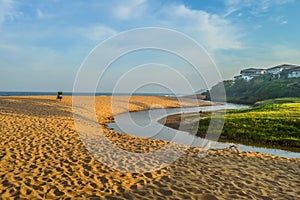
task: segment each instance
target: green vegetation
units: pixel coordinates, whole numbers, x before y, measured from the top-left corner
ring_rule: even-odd
[[[216,85],[208,92],[206,92],[207,99],[214,101],[224,101],[225,94],[228,102],[246,104],[250,104],[254,106],[248,109],[234,110],[227,111],[223,130],[220,139],[224,141],[230,141],[254,145],[275,146],[282,148],[289,147],[293,147],[300,151],[300,78],[288,78],[284,75],[279,79],[267,74],[256,77],[249,81],[241,79],[224,81]],[[216,128],[222,125],[221,123],[223,120],[220,115],[212,116],[200,120],[197,136],[205,137],[207,133],[207,129],[210,123],[211,118],[220,119],[220,124],[216,123]]]
[[[277,99],[268,100],[256,103],[253,107],[245,109],[235,110],[228,110],[226,113],[225,123],[221,135],[221,141],[229,141],[255,145],[262,145],[272,147],[276,146],[280,148],[293,147],[300,151],[300,98],[281,98]],[[205,137],[207,133],[207,129],[209,125],[211,118],[222,119],[219,115],[214,115],[200,120],[198,130],[197,136]]]
[[[209,100],[210,98],[210,94],[214,97],[213,101],[223,101],[222,97],[224,93],[222,89],[223,84],[226,92],[227,102],[239,103],[246,104],[254,104],[255,102],[270,99],[288,97],[300,97],[300,78],[294,78],[286,79],[288,78],[275,79],[270,76],[272,75],[261,75],[263,76],[256,77],[249,81],[241,79],[233,81],[231,80],[224,81],[214,86],[210,91],[205,94]]]

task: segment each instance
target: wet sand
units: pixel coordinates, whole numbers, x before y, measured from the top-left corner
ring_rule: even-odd
[[[12,198],[21,199],[83,199],[87,198],[96,199],[230,199],[297,199],[300,195],[300,159],[291,159],[272,156],[259,153],[235,152],[227,150],[209,151],[207,156],[200,156],[204,153],[198,148],[189,148],[181,157],[171,164],[161,169],[155,171],[142,173],[133,173],[115,170],[98,161],[86,149],[75,128],[72,111],[72,97],[64,97],[61,102],[52,97],[0,97],[0,199]],[[159,97],[132,97],[130,107],[119,97],[119,108],[112,113],[110,103],[110,97],[96,97],[96,107],[97,115],[100,125],[113,120],[113,115],[129,110],[134,111],[146,109],[159,105],[163,107],[176,107],[180,104],[174,99]],[[168,142],[134,137],[105,129],[105,136],[119,147],[127,151],[140,153],[153,151],[168,144]],[[186,102],[183,106],[192,106],[192,102]],[[107,154],[107,159],[113,159],[114,155]]]

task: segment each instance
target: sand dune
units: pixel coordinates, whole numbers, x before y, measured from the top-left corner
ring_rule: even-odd
[[[71,199],[75,198],[110,199],[297,199],[300,195],[300,159],[292,159],[276,157],[259,153],[240,152],[238,153],[226,150],[209,151],[207,156],[202,157],[200,148],[188,148],[182,156],[170,165],[156,171],[141,173],[133,173],[115,170],[100,162],[86,149],[76,130],[73,118],[71,97],[64,97],[62,101],[56,101],[54,97],[0,97],[0,199],[13,198],[20,199]],[[96,112],[100,124],[111,121],[114,114],[129,111],[148,109],[154,106],[169,107],[177,107],[181,105],[175,99],[160,97],[132,97],[129,108],[123,96],[118,98],[118,105],[112,113],[110,103],[111,97],[96,97]],[[130,152],[142,153],[154,151],[170,143],[167,142],[134,137],[105,129],[105,136],[118,147]],[[107,154],[106,158],[113,163],[115,155]],[[193,102],[186,101],[183,106],[192,106]],[[126,162],[121,164],[126,166]]]

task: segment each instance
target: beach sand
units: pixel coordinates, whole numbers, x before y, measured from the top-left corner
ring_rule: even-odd
[[[0,97],[0,199],[12,198],[19,199],[84,199],[88,198],[95,199],[211,199],[296,199],[300,197],[300,159],[292,159],[277,157],[260,153],[240,152],[235,152],[227,150],[210,150],[207,156],[202,156],[200,148],[188,148],[182,156],[174,162],[167,166],[155,171],[140,173],[134,173],[121,171],[111,168],[99,161],[86,149],[75,128],[72,110],[72,97],[64,97],[62,101],[58,101],[53,97]],[[146,109],[159,105],[163,107],[177,107],[181,105],[174,99],[162,97],[132,97],[130,107],[119,97],[119,108],[112,113],[110,103],[110,97],[96,97],[96,107],[97,115],[100,125],[113,120],[113,115],[129,110],[134,111]],[[136,152],[140,153],[153,151],[168,144],[168,142],[134,137],[105,129],[105,134],[108,139],[114,142],[116,146],[130,152]],[[113,159],[114,155],[106,154],[107,159]],[[186,102],[183,106],[192,106],[192,102]]]

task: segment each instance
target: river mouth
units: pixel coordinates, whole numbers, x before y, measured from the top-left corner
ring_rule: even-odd
[[[165,123],[160,123],[162,119],[166,118],[168,116],[177,114],[188,113],[197,113],[205,111],[215,111],[227,109],[238,109],[250,107],[245,105],[227,103],[223,105],[208,106],[198,107],[178,108],[162,109],[157,109],[142,111],[125,113],[118,115],[114,116],[115,121],[112,123],[106,123],[107,128],[113,129],[115,131],[139,137],[162,140],[173,142],[190,146],[195,147],[199,147],[203,148],[210,144],[209,149],[223,149],[228,147],[232,145],[236,145],[240,151],[247,151],[260,152],[277,156],[292,158],[300,158],[300,153],[291,151],[291,149],[285,150],[274,148],[269,148],[257,146],[250,145],[240,144],[233,142],[219,142],[212,141],[195,136],[196,135],[185,131],[181,128],[178,130],[168,127],[164,125]]]

